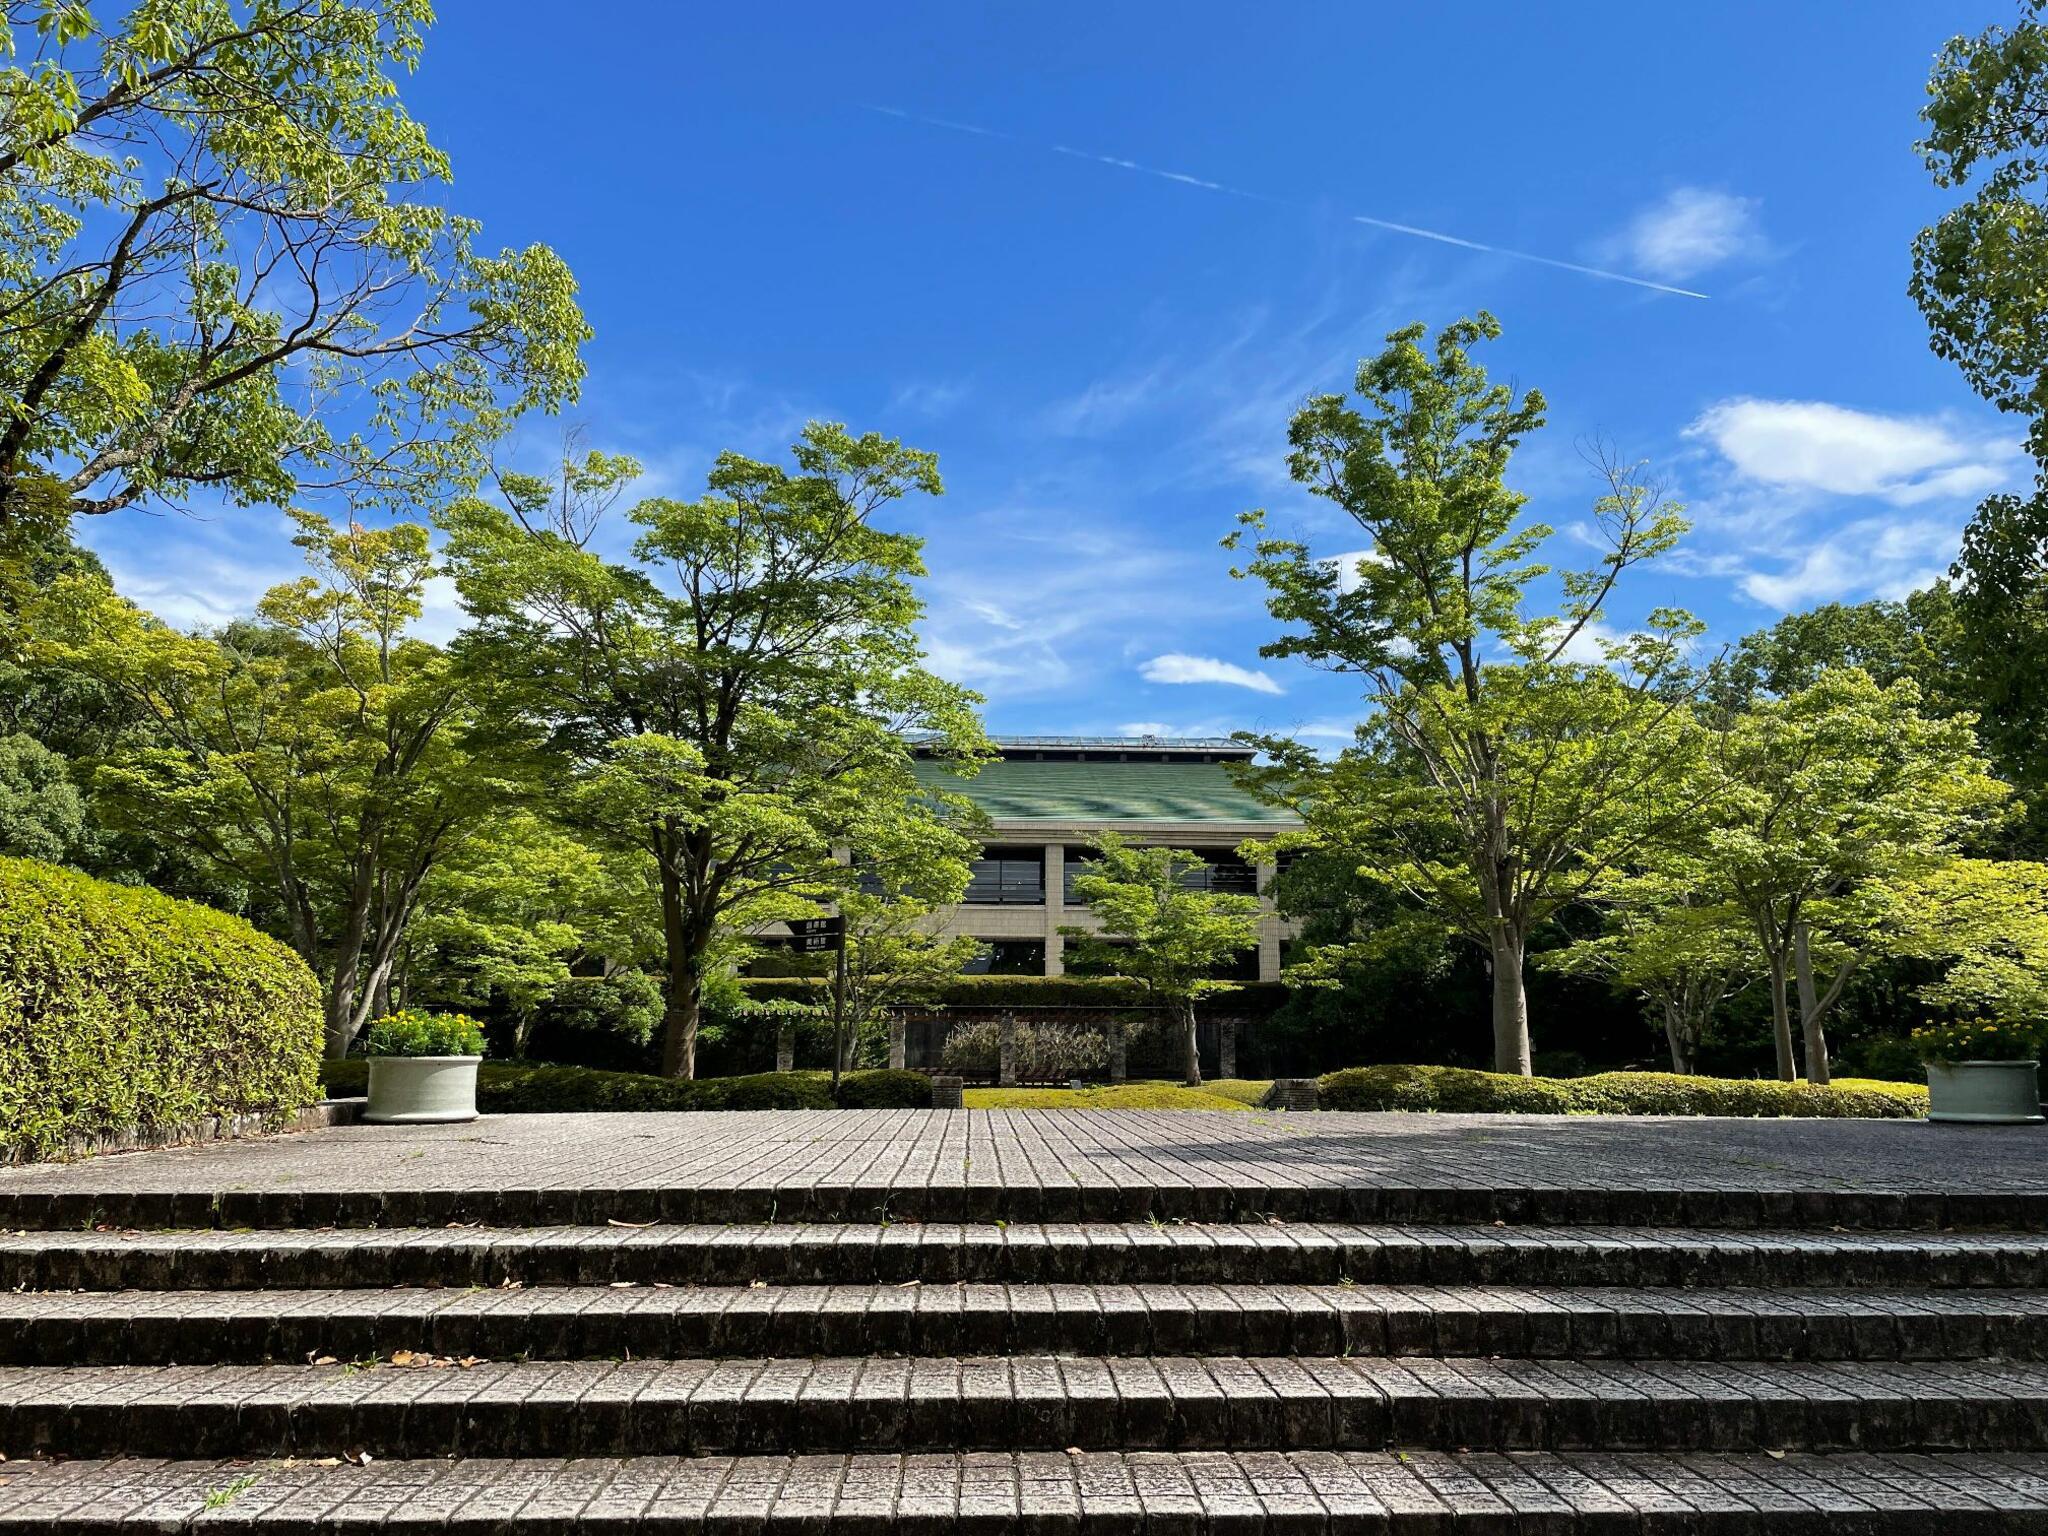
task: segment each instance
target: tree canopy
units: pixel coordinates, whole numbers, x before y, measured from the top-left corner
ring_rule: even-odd
[[[395,78],[417,66],[432,10],[427,0],[145,0],[104,21],[87,3],[10,4],[0,38],[0,401],[0,532],[152,500],[177,503],[201,487],[238,504],[284,504],[313,484],[334,488],[354,504],[420,505],[444,480],[471,478],[511,412],[573,400],[583,371],[577,352],[587,334],[567,267],[544,245],[484,254],[478,225],[418,197],[450,181],[450,163],[403,108]]]
[[[1194,1002],[1205,991],[1220,984],[1210,979],[1221,964],[1258,943],[1258,898],[1191,887],[1186,877],[1205,868],[1203,857],[1189,850],[1135,845],[1113,832],[1098,837],[1094,853],[1073,879],[1073,900],[1091,909],[1099,927],[1068,926],[1061,933],[1076,942],[1075,963],[1134,978],[1172,1012],[1181,1029],[1185,1084],[1197,1087],[1201,1082]]]
[[[721,454],[701,500],[644,499],[626,513],[638,532],[629,559],[609,559],[591,544],[602,516],[637,476],[636,464],[595,454],[565,465],[558,479],[501,476],[498,499],[467,498],[447,513],[449,549],[463,597],[477,623],[458,645],[469,673],[491,678],[508,706],[544,723],[582,825],[644,853],[659,880],[668,990],[663,1066],[670,1074],[692,1075],[703,986],[717,935],[813,910],[859,880],[841,856],[953,862],[963,884],[974,843],[950,824],[968,810],[962,798],[922,789],[910,769],[913,737],[971,767],[983,743],[972,695],[924,669],[915,635],[920,541],[876,525],[876,514],[906,495],[941,491],[935,457],[874,434],[855,436],[836,424],[812,423],[791,450],[791,466]]]
[[[1274,766],[1248,776],[1259,789],[1333,835],[1363,820],[1388,828],[1403,844],[1386,875],[1489,953],[1494,980],[1494,1058],[1498,1071],[1532,1070],[1524,965],[1529,934],[1660,829],[1641,808],[1672,803],[1657,787],[1684,767],[1690,735],[1680,652],[1700,626],[1679,610],[1655,610],[1637,632],[1612,637],[1601,618],[1621,576],[1676,543],[1685,521],[1633,467],[1606,458],[1592,516],[1605,550],[1590,569],[1554,571],[1537,557],[1553,530],[1522,518],[1525,499],[1504,480],[1516,445],[1543,424],[1542,396],[1492,383],[1470,352],[1500,330],[1486,314],[1444,327],[1426,350],[1424,326],[1404,327],[1357,370],[1358,406],[1335,394],[1311,398],[1290,424],[1292,476],[1349,517],[1367,546],[1331,556],[1269,533],[1263,512],[1248,513],[1226,544],[1253,554],[1235,574],[1262,582],[1271,614],[1289,627],[1262,655],[1298,658],[1361,679],[1367,711],[1356,745],[1330,764],[1285,738],[1260,739]],[[1549,612],[1532,608],[1540,584],[1559,598]]]

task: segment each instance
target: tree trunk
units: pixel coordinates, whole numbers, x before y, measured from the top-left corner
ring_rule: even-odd
[[[1782,1082],[1796,1081],[1797,1074],[1787,992],[1787,980],[1783,956],[1774,952],[1770,958],[1770,987],[1774,1035],[1777,1059],[1778,1075]]]
[[[1115,1085],[1126,1081],[1126,1026],[1123,1018],[1117,1017],[1110,1021],[1107,1032],[1107,1066],[1108,1080]]]
[[[1806,924],[1802,922],[1795,928],[1794,955],[1801,1018],[1807,1082],[1824,1087],[1831,1081],[1827,1047],[1822,1021],[1823,1006],[1820,1000],[1812,969],[1809,932]]]
[[[1533,1075],[1532,1052],[1523,968],[1524,948],[1522,936],[1504,923],[1495,926],[1492,945],[1492,1002],[1495,1072],[1526,1076]]]
[[[1184,1085],[1193,1088],[1200,1087],[1202,1082],[1199,1058],[1196,1011],[1192,1000],[1182,1003],[1184,1047]]]
[[[701,1012],[702,985],[698,951],[686,926],[681,882],[666,859],[660,860],[660,886],[667,985],[664,1011],[661,1071],[667,1077],[694,1079],[696,1042]]]
[[[356,995],[357,979],[354,957],[345,964],[337,961],[324,996],[325,1030],[325,1053],[329,1060],[340,1060],[346,1056],[356,1034]]]
[[[1690,1075],[1695,1071],[1697,1039],[1683,1008],[1677,1002],[1667,1001],[1664,1005],[1665,1024],[1673,1071],[1682,1075]]]

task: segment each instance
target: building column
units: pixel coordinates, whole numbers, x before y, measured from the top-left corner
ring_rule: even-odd
[[[1277,866],[1271,862],[1261,862],[1256,865],[1256,885],[1260,907],[1258,923],[1258,979],[1262,982],[1277,982],[1281,975],[1281,921],[1271,889]]]
[[[1064,974],[1063,940],[1059,930],[1064,921],[1064,844],[1050,843],[1044,847],[1042,855],[1046,918],[1044,975],[1059,976]]]

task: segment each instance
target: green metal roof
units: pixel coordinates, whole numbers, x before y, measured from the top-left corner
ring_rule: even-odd
[[[989,762],[975,777],[963,779],[950,774],[941,762],[921,759],[913,765],[920,781],[966,795],[991,818],[1001,821],[1103,822],[1261,822],[1292,824],[1293,816],[1266,805],[1233,784],[1223,763],[1184,763],[1003,760]]]

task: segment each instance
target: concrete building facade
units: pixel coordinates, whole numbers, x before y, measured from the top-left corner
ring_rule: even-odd
[[[970,779],[952,775],[943,763],[921,757],[916,768],[922,781],[965,795],[990,818],[990,832],[964,900],[938,916],[943,931],[982,939],[991,946],[986,969],[1014,974],[1061,975],[1066,970],[1062,927],[1092,928],[1094,915],[1072,897],[1072,879],[1103,832],[1115,831],[1131,842],[1190,849],[1203,855],[1207,867],[1189,882],[1261,897],[1258,950],[1242,957],[1232,979],[1278,980],[1282,940],[1292,936],[1270,900],[1271,860],[1244,861],[1236,851],[1244,843],[1266,841],[1297,824],[1289,815],[1263,804],[1231,781],[1228,764],[1251,760],[1252,750],[1228,739],[1009,737],[995,739],[999,757]]]

